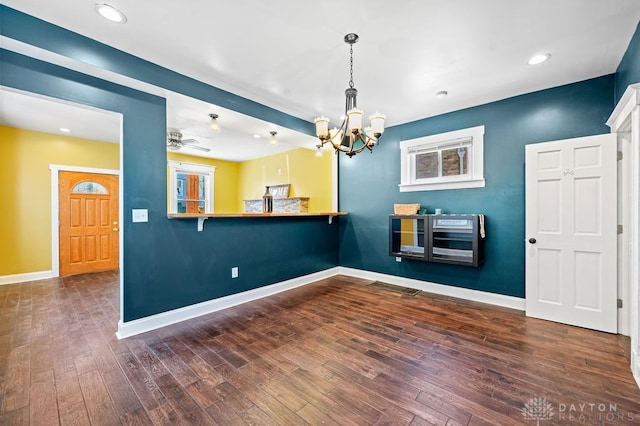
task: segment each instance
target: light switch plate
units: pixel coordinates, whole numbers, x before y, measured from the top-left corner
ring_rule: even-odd
[[[148,222],[148,209],[132,209],[132,221],[133,223],[142,222]]]

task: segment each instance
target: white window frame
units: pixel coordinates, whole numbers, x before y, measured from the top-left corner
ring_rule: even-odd
[[[169,213],[177,214],[177,173],[197,174],[205,176],[205,214],[213,214],[214,210],[214,180],[215,166],[209,166],[198,164],[187,163],[175,161],[168,161],[169,173]]]
[[[409,140],[400,142],[401,158],[401,182],[399,186],[400,192],[426,191],[435,190],[477,188],[485,186],[483,161],[484,147],[484,125]],[[467,173],[463,175],[446,176],[418,179],[414,178],[415,174],[415,162],[417,154],[427,152],[439,152],[439,158],[441,162],[441,151],[461,146],[468,146],[468,151]]]

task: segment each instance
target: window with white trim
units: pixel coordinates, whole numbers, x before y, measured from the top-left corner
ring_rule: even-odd
[[[400,142],[401,158],[401,181],[399,188],[401,192],[421,191],[485,187],[483,160],[483,149],[484,125],[471,128],[464,129]]]
[[[169,213],[210,214],[214,212],[214,184],[214,177],[215,167],[174,161],[168,161],[169,175]]]

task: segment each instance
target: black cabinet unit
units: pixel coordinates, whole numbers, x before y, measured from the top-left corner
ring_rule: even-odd
[[[390,255],[425,261],[471,266],[477,267],[484,262],[484,241],[485,237],[484,216],[476,214],[463,214],[459,215],[390,215]]]
[[[390,256],[403,257],[426,261],[429,253],[427,249],[429,220],[427,215],[392,215],[390,218],[389,230],[390,228]]]
[[[429,260],[435,262],[458,264],[473,266],[479,266],[484,260],[484,216],[472,214],[466,215],[430,215],[430,221],[431,231],[429,235]]]

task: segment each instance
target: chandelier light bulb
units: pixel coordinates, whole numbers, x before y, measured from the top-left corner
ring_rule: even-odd
[[[372,115],[369,118],[371,125],[371,129],[375,136],[377,134],[376,138],[384,133],[384,126],[387,115],[377,112]]]
[[[348,120],[348,130],[354,133],[359,132],[362,127],[362,120],[363,110],[353,109],[347,112]]]
[[[314,122],[316,126],[316,136],[321,139],[322,139],[326,138],[329,132],[328,131],[329,120],[326,116],[322,116],[315,119]]]

